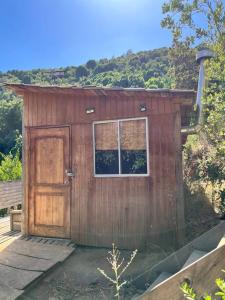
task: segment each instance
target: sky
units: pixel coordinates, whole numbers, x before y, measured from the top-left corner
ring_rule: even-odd
[[[1,0],[0,5],[0,70],[5,71],[14,69],[25,70],[40,68],[54,68],[67,66],[84,64],[90,59],[110,58],[124,54],[129,48],[134,52],[144,50],[148,50],[171,45],[171,35],[168,30],[160,28],[160,22],[163,17],[161,10],[163,0]]]

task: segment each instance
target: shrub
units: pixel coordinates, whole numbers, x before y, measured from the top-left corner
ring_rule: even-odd
[[[10,153],[7,155],[1,154],[1,155],[3,159],[0,166],[0,181],[6,181],[17,180],[21,178],[22,174],[22,164],[19,157],[19,154],[18,151],[14,157],[12,153]]]

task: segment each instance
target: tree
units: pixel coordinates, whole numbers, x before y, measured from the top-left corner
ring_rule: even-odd
[[[169,52],[169,58],[171,66],[170,71],[174,79],[174,87],[180,89],[193,89],[197,87],[198,69],[198,65],[197,65],[195,57],[196,57],[196,53],[195,49],[191,48],[189,44],[190,43],[184,42],[174,41],[172,47]]]
[[[198,40],[206,42],[209,44],[213,44],[224,38],[224,28],[225,16],[224,5],[223,0],[171,0],[163,4],[162,9],[163,13],[167,15],[165,17],[161,23],[162,27],[167,28],[172,32],[174,42],[180,40],[184,40],[191,44],[192,44]],[[202,19],[202,22],[197,22],[198,17]]]
[[[12,153],[10,153],[7,155],[1,154],[3,159],[1,162],[0,167],[0,181],[8,181],[20,179],[22,175],[22,165],[18,152],[14,157]]]
[[[146,83],[145,82],[145,87],[151,89],[160,88],[164,88],[164,83],[162,78],[160,77],[151,77],[151,79],[150,77]]]
[[[25,74],[21,77],[23,78],[21,79],[24,84],[31,84],[31,78],[29,74]]]
[[[22,104],[20,99],[10,101],[4,100],[0,101],[0,152],[5,153],[3,154],[9,153],[10,150],[14,147],[15,147],[16,141],[16,137],[20,134],[22,133],[22,117],[21,108]]]
[[[224,10],[224,5],[222,0],[171,0],[168,2],[163,4],[162,9],[164,14],[167,14],[161,23],[162,27],[169,29],[171,31],[173,38],[173,43],[169,53],[171,66],[171,71],[174,75],[176,88],[192,88],[196,87],[197,71],[197,67],[195,61],[195,50],[190,47],[197,43],[211,46],[219,41],[224,41],[224,23],[225,19]],[[198,17],[205,21],[201,27],[196,20]]]
[[[85,69],[87,68],[83,66],[79,66],[76,70],[75,75],[76,73],[76,78],[79,79],[82,77],[88,76],[89,73],[87,69]]]
[[[188,59],[188,55],[195,56],[191,46],[198,45],[198,47],[207,46],[215,52],[216,57],[206,63],[206,70],[208,86],[205,88],[203,101],[204,107],[204,117],[202,125],[202,129],[198,134],[198,138],[195,144],[189,145],[185,150],[185,169],[190,174],[196,174],[195,178],[199,183],[203,182],[210,183],[212,187],[212,203],[215,198],[220,198],[220,202],[219,209],[225,209],[225,203],[224,199],[225,191],[224,187],[225,177],[225,110],[225,91],[224,87],[225,77],[225,32],[224,28],[225,14],[223,0],[171,0],[163,5],[163,13],[167,15],[162,22],[162,26],[170,30],[173,37],[173,47],[170,51],[171,60],[173,65],[176,87],[182,87],[186,86],[185,81],[190,83],[194,80],[193,65],[192,60]],[[206,21],[200,26],[196,20],[200,17]],[[187,180],[193,183],[193,176],[186,175]],[[192,170],[190,172],[190,166],[192,166]],[[186,64],[182,64],[185,60]],[[187,74],[185,70],[188,70]]]
[[[86,67],[89,69],[94,69],[95,68],[97,64],[95,60],[90,60],[86,63]]]
[[[204,130],[210,143],[215,147],[218,154],[225,155],[225,99],[225,50],[222,43],[218,41],[218,43],[213,46],[213,49],[216,54],[215,58],[207,63],[208,87],[206,88],[204,100],[205,106],[205,117]]]
[[[143,88],[145,84],[142,74],[138,73],[134,74],[129,75],[128,80],[129,78],[129,87]]]

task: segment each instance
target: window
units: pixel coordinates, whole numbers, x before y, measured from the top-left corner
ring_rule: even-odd
[[[148,137],[147,132],[147,118],[140,118],[138,119],[129,119],[112,121],[98,122],[94,122],[93,128],[94,138],[94,154],[95,176],[135,176],[140,175],[144,176],[148,175],[148,145],[147,141]]]

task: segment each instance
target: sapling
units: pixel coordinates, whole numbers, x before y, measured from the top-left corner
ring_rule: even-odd
[[[120,259],[120,252],[114,244],[112,244],[112,250],[108,252],[109,256],[108,255],[107,260],[111,266],[113,272],[113,276],[112,277],[107,274],[106,273],[103,269],[97,268],[100,273],[109,281],[112,283],[116,291],[115,296],[119,300],[120,298],[120,294],[121,288],[128,282],[120,277],[122,277],[122,276],[125,272],[134,259],[137,254],[137,249],[133,251],[130,257],[129,261],[125,262],[124,258]]]

